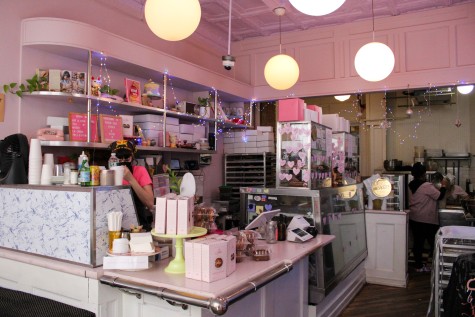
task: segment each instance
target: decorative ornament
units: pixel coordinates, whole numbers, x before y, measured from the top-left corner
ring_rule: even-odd
[[[462,125],[462,124],[461,120],[457,118],[455,121],[455,123],[454,123],[457,128],[461,127]]]

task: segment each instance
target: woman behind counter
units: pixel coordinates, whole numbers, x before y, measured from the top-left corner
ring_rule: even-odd
[[[132,165],[136,151],[136,147],[132,141],[124,140],[120,140],[113,142],[110,146],[111,152],[114,152],[119,160],[119,165],[124,165],[124,176],[123,185],[130,185],[133,191],[134,202],[139,220],[139,224],[147,231],[151,231],[153,220],[153,216],[152,212],[154,205],[154,198],[151,178],[146,168],[141,166]]]
[[[413,165],[411,173],[415,178],[409,184],[409,207],[410,211],[409,216],[410,220],[409,223],[413,236],[413,249],[415,264],[415,268],[417,272],[429,272],[431,268],[423,263],[422,255],[425,241],[428,241],[430,248],[430,256],[433,253],[435,236],[439,228],[438,213],[438,209],[437,202],[444,198],[446,191],[447,181],[444,177],[441,181],[440,191],[431,182],[426,181],[426,167],[419,162]]]

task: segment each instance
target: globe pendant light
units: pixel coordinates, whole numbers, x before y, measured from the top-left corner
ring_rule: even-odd
[[[201,15],[201,7],[198,0],[147,0],[144,9],[146,23],[154,34],[165,40],[172,41],[180,41],[190,36],[196,29],[200,23]]]
[[[331,13],[339,8],[346,0],[289,0],[290,3],[299,11],[305,14],[315,16],[322,16]]]
[[[299,67],[297,62],[290,55],[282,54],[281,45],[281,17],[285,12],[285,8],[279,7],[274,9],[274,13],[279,16],[279,34],[280,38],[279,42],[280,53],[276,55],[269,59],[265,66],[264,73],[265,78],[268,84],[273,88],[279,90],[285,90],[290,88],[297,82],[299,75]]]
[[[474,85],[459,85],[461,86],[457,86],[457,91],[462,94],[468,94],[472,92],[474,88]]]
[[[386,44],[374,41],[374,17],[373,0],[372,3],[373,33],[373,42],[367,43],[359,49],[355,57],[355,68],[360,77],[368,81],[375,82],[385,79],[393,70],[395,62],[395,58],[393,52]]]
[[[337,100],[342,102],[347,100],[352,96],[350,95],[338,95],[333,97],[336,99],[337,99]]]

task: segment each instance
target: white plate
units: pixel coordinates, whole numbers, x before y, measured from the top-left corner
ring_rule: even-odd
[[[180,188],[180,195],[188,197],[191,197],[195,195],[196,191],[196,184],[194,176],[190,173],[188,171],[183,177]]]

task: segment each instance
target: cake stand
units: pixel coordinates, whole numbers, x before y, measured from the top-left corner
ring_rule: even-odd
[[[158,237],[165,238],[175,238],[175,257],[168,265],[164,271],[168,273],[181,274],[185,273],[185,264],[183,252],[183,239],[186,238],[198,237],[207,234],[207,228],[197,227],[193,227],[190,233],[181,235],[163,234],[157,234],[153,228],[151,234]]]

